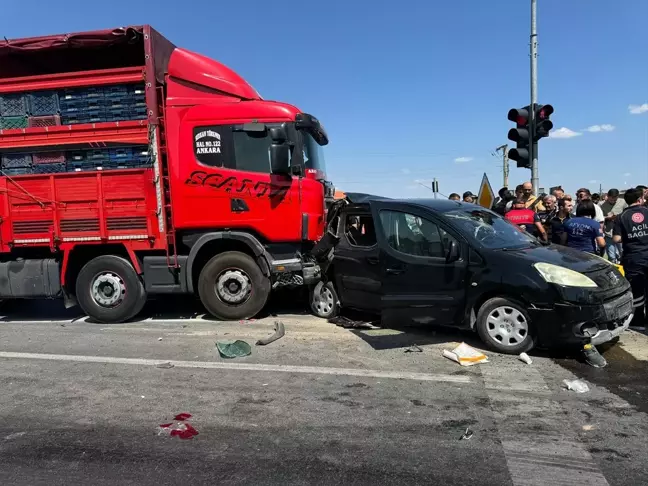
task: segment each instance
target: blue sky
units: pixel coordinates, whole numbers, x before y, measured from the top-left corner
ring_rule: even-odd
[[[442,193],[477,191],[483,172],[487,172],[495,190],[502,185],[501,162],[491,155],[496,147],[507,142],[507,110],[529,104],[528,38],[530,2],[525,0],[434,0],[371,1],[367,0],[217,2],[206,0],[140,2],[117,0],[107,2],[34,0],[26,2],[4,2],[0,19],[0,35],[11,38],[149,23],[176,44],[220,60],[242,74],[264,97],[292,103],[322,119],[332,140],[326,151],[329,176],[342,190],[374,193],[395,197],[423,197],[431,193],[422,186],[437,177]],[[539,62],[539,101],[555,106],[554,125],[562,137],[543,140],[540,147],[540,187],[562,184],[572,194],[580,186],[611,188],[648,183],[648,44],[645,39],[645,20],[648,16],[648,0],[538,0]],[[528,179],[530,171],[511,167],[510,186]]]

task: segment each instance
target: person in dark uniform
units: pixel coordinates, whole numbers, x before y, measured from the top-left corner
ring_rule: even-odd
[[[629,206],[616,218],[613,230],[613,243],[622,243],[622,256],[621,263],[625,271],[625,275],[632,287],[634,316],[631,326],[638,329],[645,330],[646,322],[646,299],[648,292],[648,209],[644,205],[643,190],[635,188],[626,191],[623,198]]]

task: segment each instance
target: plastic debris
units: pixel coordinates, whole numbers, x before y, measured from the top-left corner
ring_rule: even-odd
[[[186,421],[193,416],[188,413],[180,413],[174,417],[174,422],[158,425],[158,436],[162,436],[177,437],[183,440],[188,440],[199,434],[197,430],[190,424]]]
[[[256,345],[261,345],[261,346],[269,344],[279,339],[285,335],[285,331],[284,324],[280,321],[275,321],[274,324],[275,333],[270,336],[266,338],[260,339],[256,342]]]
[[[163,339],[164,338],[160,337],[159,336],[158,341],[162,341]]]
[[[412,344],[411,346],[404,350],[406,351],[403,352],[408,353],[415,353],[413,352],[419,353],[423,352],[423,349],[419,346],[416,344]]]
[[[518,358],[523,362],[524,362],[529,365],[533,364],[532,363],[532,359],[528,356],[528,354],[524,352],[520,354]]]
[[[347,329],[379,329],[374,323],[380,322],[378,321],[364,321],[352,320],[344,316],[337,316],[328,320],[329,323],[335,324],[339,327]]]
[[[234,358],[247,356],[251,354],[251,349],[250,345],[246,342],[241,340],[227,340],[216,342],[216,346],[218,350],[221,357],[230,359]]]
[[[580,380],[568,380],[567,379],[563,380],[566,390],[571,390],[577,393],[585,393],[589,392],[589,387],[584,381]]]
[[[462,436],[461,435],[460,440],[470,440],[472,437],[474,433],[470,428],[466,428],[466,430]]]
[[[163,362],[155,365],[156,368],[165,369],[170,369],[174,367],[174,364],[170,362]]]
[[[583,431],[591,431],[595,429],[596,427],[594,425],[590,424],[585,424],[587,425],[583,425],[582,428]]]
[[[462,366],[471,366],[477,364],[488,362],[488,357],[465,343],[461,342],[453,351],[443,350],[442,354],[447,358],[452,360],[458,363]]]

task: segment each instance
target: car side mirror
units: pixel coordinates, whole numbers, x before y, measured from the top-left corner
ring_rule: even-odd
[[[284,126],[270,128],[270,137],[272,141],[270,148],[270,152],[271,170],[272,174],[288,174],[290,171],[290,146],[287,140],[287,134]]]
[[[450,240],[450,244],[447,251],[446,260],[447,263],[452,263],[460,259],[460,246],[456,240]]]

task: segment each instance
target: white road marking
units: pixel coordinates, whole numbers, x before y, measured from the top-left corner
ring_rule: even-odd
[[[513,486],[577,485],[598,486],[609,486],[607,481],[589,452],[576,439],[576,432],[572,430],[573,425],[566,419],[561,405],[552,399],[551,392],[539,371],[531,366],[513,360],[509,362],[498,362],[491,366],[485,365],[480,368],[496,422]],[[531,400],[524,392],[532,392],[534,396]]]
[[[401,371],[388,371],[344,368],[260,364],[198,361],[180,361],[164,359],[151,359],[72,355],[47,354],[12,352],[0,352],[0,358],[40,360],[95,363],[154,366],[163,362],[168,362],[179,368],[225,369],[229,370],[294,373],[351,376],[377,378],[400,379],[405,380],[467,384],[472,382],[470,376],[421,373]]]

